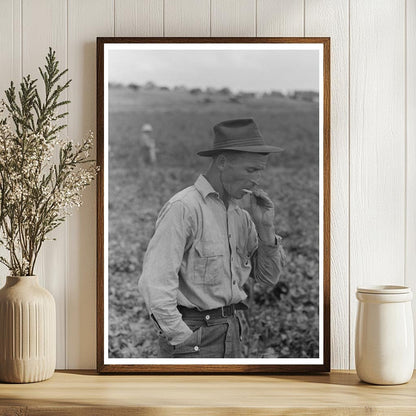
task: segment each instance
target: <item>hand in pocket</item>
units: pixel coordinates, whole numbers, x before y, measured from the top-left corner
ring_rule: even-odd
[[[188,354],[198,354],[200,350],[201,338],[202,327],[199,327],[183,342],[174,346],[173,349],[173,356],[179,355]]]

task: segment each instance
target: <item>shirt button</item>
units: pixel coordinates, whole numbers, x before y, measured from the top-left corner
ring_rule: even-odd
[[[231,234],[228,234],[228,238],[231,238]]]
[[[231,261],[235,260],[233,259],[235,258],[231,257]]]
[[[235,279],[233,282],[233,285],[237,284],[236,283]]]
[[[206,315],[205,319],[208,320],[210,319],[210,315]]]
[[[194,346],[194,350],[197,351],[199,351],[199,347],[198,346]]]

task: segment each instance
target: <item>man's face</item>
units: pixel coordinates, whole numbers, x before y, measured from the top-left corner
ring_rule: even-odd
[[[225,190],[231,198],[241,199],[245,194],[244,189],[250,189],[259,184],[263,170],[266,168],[267,160],[267,155],[247,152],[242,152],[231,156],[224,155],[225,159],[221,172],[222,184]]]

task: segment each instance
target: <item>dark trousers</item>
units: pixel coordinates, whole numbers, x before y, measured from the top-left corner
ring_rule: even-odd
[[[183,315],[183,320],[190,328],[194,332],[187,340],[180,344],[173,346],[167,342],[167,340],[161,337],[159,339],[159,358],[242,358],[242,325],[237,311],[234,315],[226,317],[217,317],[213,318],[195,310],[195,314],[189,313]]]

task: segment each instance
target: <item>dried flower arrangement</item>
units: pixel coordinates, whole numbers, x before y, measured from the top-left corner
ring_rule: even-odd
[[[9,253],[10,259],[0,256],[0,262],[7,266],[13,276],[31,276],[40,250],[49,233],[61,224],[70,213],[72,207],[81,205],[82,191],[94,180],[97,170],[95,161],[90,158],[89,153],[93,144],[92,132],[78,144],[60,138],[59,132],[67,126],[57,122],[69,113],[60,111],[69,101],[60,99],[61,94],[69,87],[70,80],[61,85],[58,83],[67,70],[60,72],[54,51],[49,48],[44,69],[39,68],[44,85],[44,98],[40,97],[35,79],[31,79],[30,75],[23,77],[18,93],[12,81],[6,92],[7,102],[0,103],[0,246],[4,246]]]

